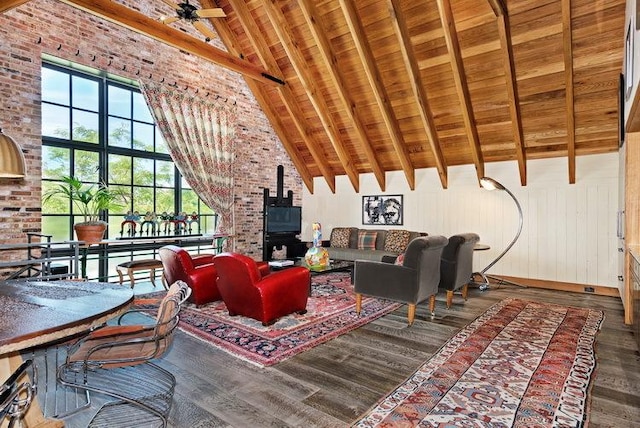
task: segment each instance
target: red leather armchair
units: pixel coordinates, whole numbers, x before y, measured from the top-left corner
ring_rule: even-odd
[[[310,271],[303,267],[292,267],[263,276],[256,261],[247,256],[235,253],[221,253],[214,258],[214,263],[218,272],[217,286],[230,315],[243,315],[261,321],[263,325],[271,325],[280,317],[296,312],[302,314],[306,313],[306,306],[309,293],[310,281]]]
[[[221,296],[216,285],[216,281],[218,273],[213,263],[214,255],[205,254],[192,257],[185,249],[172,245],[168,245],[158,249],[163,265],[165,279],[168,284],[172,284],[178,280],[184,281],[192,289],[189,301],[197,305],[202,305],[214,301],[220,300]]]

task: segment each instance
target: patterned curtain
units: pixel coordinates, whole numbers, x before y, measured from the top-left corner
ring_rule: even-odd
[[[232,167],[233,163],[233,142],[235,135],[236,111],[235,107],[209,100],[188,95],[184,91],[151,82],[140,82],[141,90],[167,144],[172,159],[187,182],[200,198],[219,215],[216,233],[233,234],[233,204],[234,200]]]

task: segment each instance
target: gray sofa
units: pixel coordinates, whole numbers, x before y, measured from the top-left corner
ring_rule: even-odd
[[[393,262],[398,255],[404,252],[409,242],[419,236],[425,236],[428,234],[418,232],[395,229],[362,229],[354,227],[340,227],[332,229],[329,241],[323,241],[323,246],[327,248],[330,259],[339,260],[348,260],[352,261],[359,260],[386,261]],[[369,232],[363,234],[368,236],[368,240],[365,238],[359,239],[360,235],[359,232]],[[371,233],[375,231],[375,243],[371,244]],[[365,247],[374,245],[374,249]]]

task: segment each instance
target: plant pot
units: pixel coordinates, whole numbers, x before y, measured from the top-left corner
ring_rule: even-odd
[[[74,225],[76,236],[79,241],[84,241],[88,245],[95,244],[102,241],[105,232],[107,227],[107,223],[80,223]]]

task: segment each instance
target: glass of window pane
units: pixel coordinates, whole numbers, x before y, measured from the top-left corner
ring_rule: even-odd
[[[137,158],[133,158],[133,184],[140,186],[154,186],[154,163],[153,159]]]
[[[148,212],[155,213],[154,202],[154,192],[153,188],[147,187],[134,187],[133,192],[132,205],[136,211],[137,210],[143,215]]]
[[[97,112],[99,107],[99,99],[98,92],[99,86],[97,81],[91,80],[77,76],[72,76],[72,93],[73,107]]]
[[[120,119],[113,117],[109,117],[108,124],[108,145],[113,146],[131,148],[131,122],[128,120]]]
[[[87,112],[74,109],[72,111],[73,119],[72,140],[79,141],[98,144],[99,115],[96,113]]]
[[[130,119],[132,117],[131,110],[131,91],[126,89],[111,85],[108,85],[108,114],[111,116],[117,116]]]
[[[193,190],[187,189],[182,190],[182,211],[189,213],[191,213],[198,210],[198,197]]]
[[[91,183],[97,183],[99,180],[99,155],[97,152],[77,150],[75,151],[74,176],[84,182]]]
[[[69,108],[43,103],[41,113],[42,122],[41,127],[42,137],[51,137],[65,139],[69,139],[71,134],[69,129],[70,123],[70,115]]]
[[[46,179],[58,179],[63,176],[70,175],[70,150],[68,149],[50,146],[42,146],[42,177]]]
[[[42,214],[70,214],[70,203],[69,199],[61,195],[58,194],[47,199],[42,201]],[[45,195],[53,188],[62,184],[62,182],[58,182],[42,181],[42,194]],[[70,237],[67,236],[63,239],[67,239]]]
[[[41,75],[42,101],[66,105],[66,106],[70,105],[70,91],[69,74],[43,67],[41,71]]]
[[[165,213],[169,214],[174,212],[175,202],[173,189],[156,189],[156,205],[158,214]]]
[[[51,216],[43,215],[42,220],[42,233],[46,235],[52,235],[52,241],[62,241],[72,239],[69,218],[68,216]]]
[[[154,143],[154,126],[150,124],[145,124],[137,122],[133,122],[133,149],[148,151],[153,152],[154,148],[153,141]]]
[[[144,98],[141,93],[137,92],[133,92],[133,119],[139,121],[150,123],[154,122],[153,118]]]
[[[175,167],[173,162],[165,161],[159,161],[159,159],[156,163],[156,186],[163,187],[175,187],[174,184]]]
[[[154,150],[158,153],[161,153],[168,154],[169,152],[167,145],[163,138],[159,128],[156,125],[156,130],[155,134],[156,138],[155,145],[156,149]]]
[[[112,154],[108,154],[109,176],[109,185],[114,184],[125,184],[130,185],[131,183],[132,157]]]

